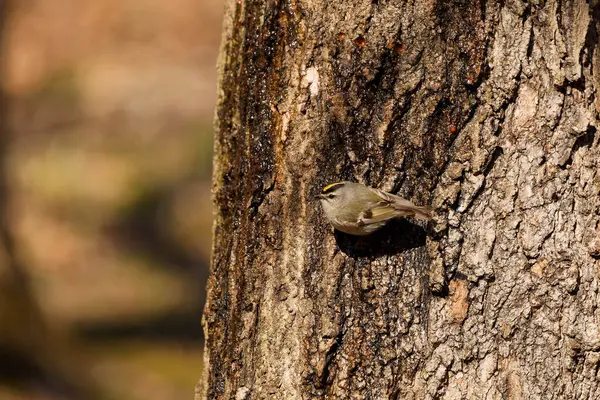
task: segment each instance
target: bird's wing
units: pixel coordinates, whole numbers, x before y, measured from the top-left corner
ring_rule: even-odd
[[[374,209],[381,206],[383,209],[378,211],[374,211],[374,214],[380,214],[387,215],[392,212],[393,216],[388,216],[387,219],[394,217],[401,217],[403,216],[414,217],[418,219],[431,219],[431,209],[428,207],[423,207],[417,206],[411,202],[398,196],[377,189],[373,189],[381,199],[381,201]],[[389,211],[390,207],[393,211]]]
[[[404,199],[396,195],[377,189],[373,189],[373,190],[380,198],[382,202],[388,203],[394,205],[400,205],[404,203],[404,204],[409,205],[414,205],[409,201]]]
[[[358,221],[359,226],[361,226],[383,222],[397,217],[408,216],[410,217],[415,215],[414,211],[408,208],[404,209],[398,209],[388,202],[386,201],[382,201],[360,213]]]

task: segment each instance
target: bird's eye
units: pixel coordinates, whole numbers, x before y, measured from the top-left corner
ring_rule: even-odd
[[[328,197],[330,199],[332,199],[336,196],[333,194],[329,194]]]

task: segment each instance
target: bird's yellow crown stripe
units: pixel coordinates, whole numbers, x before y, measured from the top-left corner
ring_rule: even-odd
[[[327,193],[327,192],[332,190],[333,188],[337,186],[344,185],[344,182],[338,182],[330,184],[323,188],[322,193]]]

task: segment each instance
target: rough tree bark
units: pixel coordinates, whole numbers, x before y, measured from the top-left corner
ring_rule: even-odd
[[[425,399],[600,399],[600,207],[599,136],[596,132],[600,102],[600,51],[598,47],[600,8],[596,0],[473,1],[297,0],[228,0],[221,56],[214,180],[214,248],[205,314],[206,365],[196,397],[212,399]],[[332,231],[312,197],[327,183],[353,179],[434,207],[437,219],[427,227],[401,220],[363,243]]]

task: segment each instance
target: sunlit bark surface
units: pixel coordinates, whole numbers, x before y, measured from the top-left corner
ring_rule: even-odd
[[[600,278],[600,147],[597,126],[600,98],[598,31],[600,8],[596,1],[413,1],[229,0],[221,54],[213,189],[216,212],[213,255],[205,317],[206,361],[204,376],[196,391],[199,399],[600,399]],[[313,197],[326,183],[353,179],[433,207],[437,218],[428,227],[401,220],[362,242],[332,231]]]

